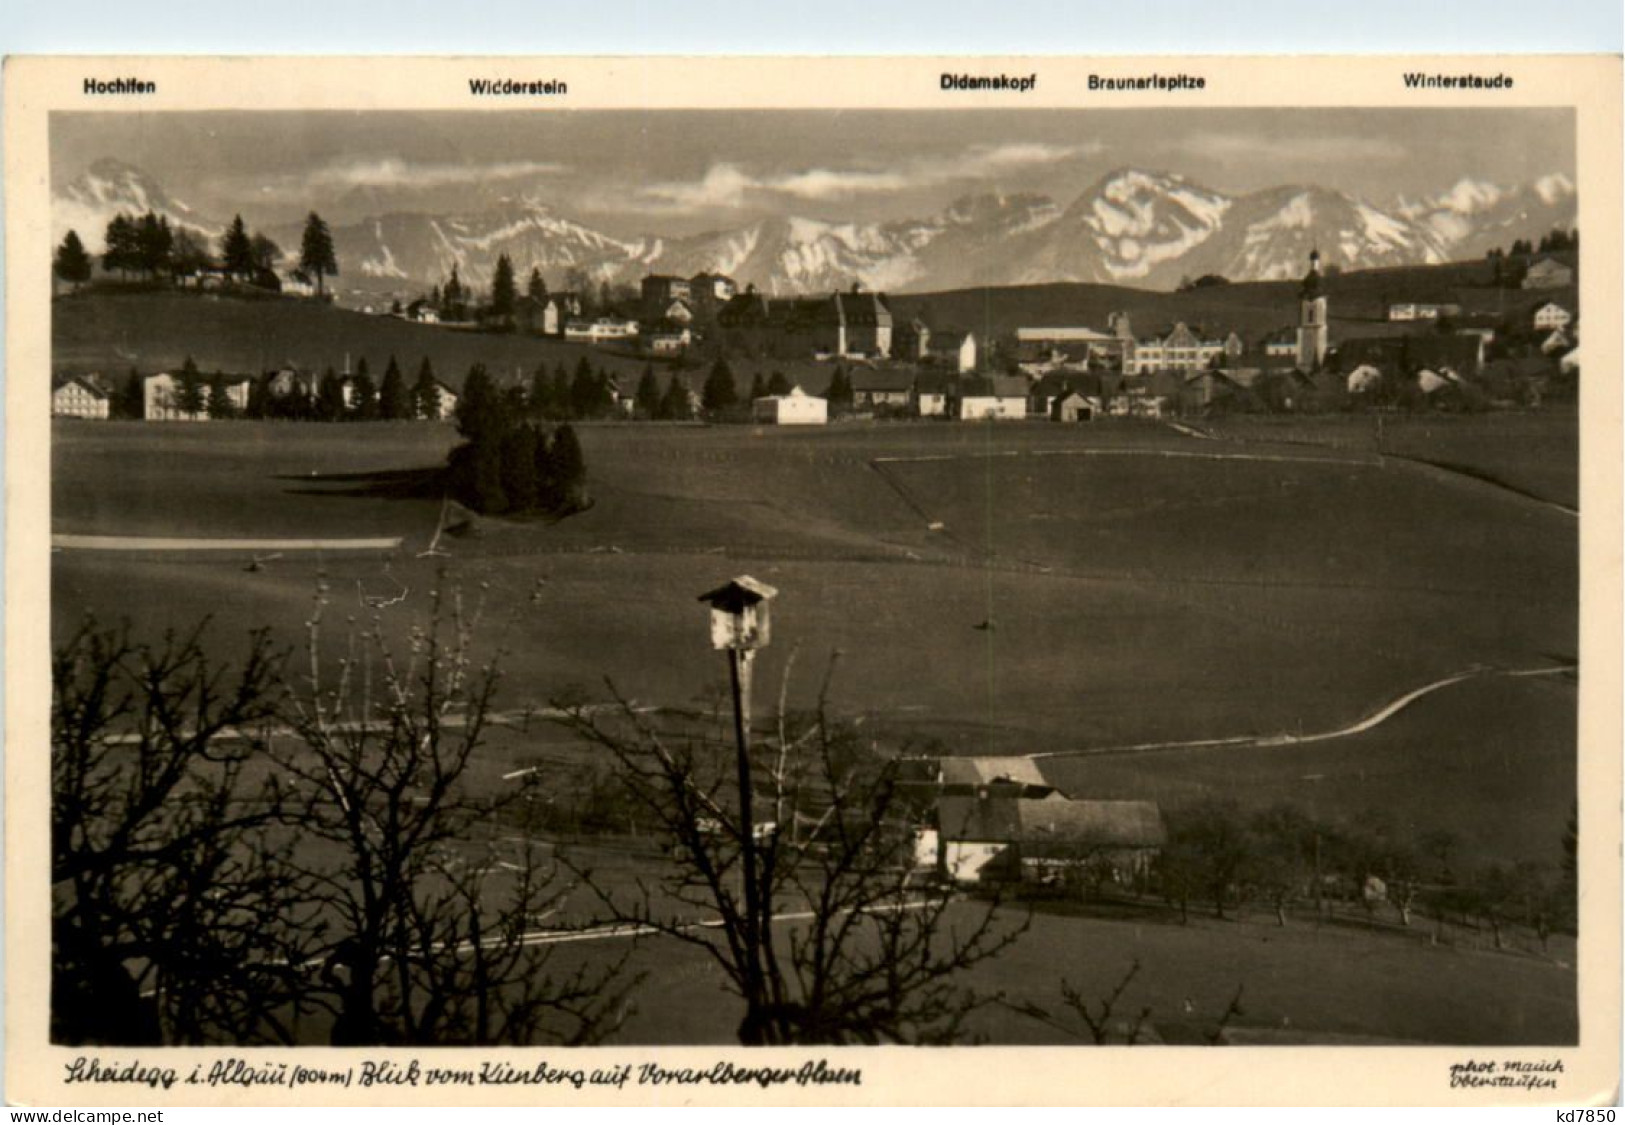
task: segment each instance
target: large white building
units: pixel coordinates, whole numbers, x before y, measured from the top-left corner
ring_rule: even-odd
[[[758,423],[782,425],[822,425],[828,422],[828,404],[826,399],[806,394],[798,385],[793,387],[787,394],[763,396],[753,400],[753,417]]]
[[[209,378],[198,376],[197,383],[200,409],[195,412],[183,411],[180,404],[182,383],[180,376],[165,372],[160,372],[143,379],[143,417],[150,421],[207,421],[210,417],[208,407],[211,391]],[[228,381],[225,385],[225,393],[234,410],[240,413],[248,409],[250,381],[244,377]]]
[[[110,415],[111,396],[96,380],[95,376],[74,376],[62,382],[54,388],[52,395],[52,416],[94,419],[107,419]]]

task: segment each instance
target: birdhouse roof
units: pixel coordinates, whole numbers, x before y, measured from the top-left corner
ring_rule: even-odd
[[[698,600],[708,603],[717,609],[736,613],[754,604],[777,596],[777,589],[747,576],[741,576],[714,590],[700,596]]]

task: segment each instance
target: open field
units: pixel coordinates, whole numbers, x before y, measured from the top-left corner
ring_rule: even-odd
[[[852,425],[807,432],[607,425],[582,428],[595,507],[560,523],[481,521],[474,537],[442,539],[453,559],[417,559],[439,522],[438,501],[367,495],[353,474],[432,466],[455,438],[449,426],[195,425],[59,425],[55,431],[53,532],[209,536],[403,536],[403,552],[387,558],[293,552],[248,573],[249,556],[61,552],[53,557],[53,632],[59,637],[88,609],[107,621],[128,616],[143,635],[211,613],[222,659],[245,629],[269,624],[286,644],[299,645],[319,568],[330,584],[334,643],[346,617],[370,617],[364,598],[408,596],[379,613],[396,637],[426,610],[425,594],[443,564],[487,611],[481,639],[504,650],[505,708],[544,702],[566,685],[614,682],[640,702],[683,703],[723,678],[692,596],[742,571],[779,586],[774,645],[762,656],[761,683],[775,685],[797,647],[792,700],[809,702],[831,650],[842,652],[833,699],[883,746],[939,744],[951,752],[1048,753],[1147,742],[1323,730],[1354,722],[1410,689],[1472,667],[1543,668],[1575,659],[1578,603],[1575,519],[1507,490],[1358,451],[1274,443],[1233,444],[1189,439],[1160,426]],[[1401,823],[1442,822],[1496,856],[1547,858],[1573,799],[1573,686],[1545,680],[1450,688],[1361,737],[1309,746],[1053,759],[1044,768],[1078,795],[1289,797],[1332,817],[1386,809]],[[493,769],[524,758],[518,747],[494,752]]]
[[[1269,1034],[1289,1043],[1328,1034],[1373,1041],[1487,1045],[1575,1043],[1577,1036],[1577,999],[1571,940],[1553,941],[1552,957],[1427,944],[1424,929],[1368,931],[1361,925],[1316,925],[1296,918],[1285,930],[1262,918],[1223,922],[1193,916],[1188,928],[1155,909],[1111,919],[1036,914],[1031,929],[1000,957],[976,968],[965,981],[984,995],[1003,993],[1007,1003],[990,1005],[971,1017],[970,1031],[998,1044],[1086,1044],[1088,1032],[1060,1001],[1061,980],[1077,984],[1096,1005],[1138,958],[1143,969],[1124,997],[1120,1015],[1129,1017],[1150,1006],[1150,1027],[1172,1044],[1202,1044],[1240,986],[1243,1012],[1229,1027],[1239,1036]],[[668,940],[640,941],[629,967],[653,971],[637,992],[634,1011],[610,1042],[630,1044],[724,1044],[732,1042],[741,1012],[737,1001],[723,992],[725,978],[704,953]],[[606,955],[591,945],[623,946],[616,942],[556,946],[554,965],[563,968],[581,956]],[[1041,1006],[1064,1026],[1054,1027],[1013,1009],[1027,1005]],[[980,906],[957,906],[968,925]]]
[[[1353,452],[1385,453],[1458,469],[1570,508],[1579,508],[1579,414],[1574,409],[1558,408],[1536,412],[1480,415],[1404,414],[1382,415],[1380,423],[1371,415],[1337,415],[1308,418],[1253,416],[1230,416],[1203,421],[1203,427],[1221,438],[1251,442],[1296,443]]]

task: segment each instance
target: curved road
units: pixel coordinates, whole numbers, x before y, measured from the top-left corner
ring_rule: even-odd
[[[1477,667],[1428,683],[1394,699],[1364,718],[1346,726],[1307,734],[1282,733],[1273,735],[1142,743],[1107,747],[1034,752],[1017,756],[1035,760],[1064,757],[1234,746],[1257,746],[1270,747],[1306,744],[1337,739],[1366,732],[1389,720],[1421,698],[1459,683],[1487,677],[1528,677],[1570,674],[1577,670],[1577,665],[1560,665],[1526,669],[1497,669]]]

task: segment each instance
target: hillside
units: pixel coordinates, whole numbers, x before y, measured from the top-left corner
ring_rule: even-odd
[[[538,364],[574,366],[582,355],[590,355],[595,366],[635,377],[645,361],[553,340],[517,335],[492,334],[425,325],[390,317],[369,315],[302,300],[242,300],[173,293],[93,292],[53,302],[52,373],[98,371],[118,376],[133,367],[143,374],[180,366],[189,355],[203,372],[258,373],[286,364],[309,370],[343,369],[347,356],[352,367],[364,357],[377,378],[393,354],[410,379],[425,356],[446,383],[458,387],[471,364],[482,363],[500,378],[533,371]]]
[[[117,376],[133,367],[144,373],[180,366],[189,354],[203,371],[260,372],[285,364],[318,371],[365,359],[377,375],[393,354],[409,376],[426,356],[442,378],[455,388],[473,363],[483,363],[500,378],[529,373],[539,364],[574,366],[583,355],[613,373],[635,379],[645,360],[550,339],[430,326],[293,299],[245,300],[177,293],[98,290],[54,301],[52,373],[101,372]],[[1250,342],[1265,333],[1295,322],[1297,281],[1239,283],[1171,293],[1100,284],[1064,283],[890,296],[898,320],[919,317],[935,329],[971,330],[984,340],[1010,336],[1020,326],[1086,325],[1104,329],[1110,312],[1126,311],[1137,334],[1149,334],[1180,320],[1216,331],[1236,331]],[[1333,340],[1395,330],[1383,320],[1387,303],[1397,300],[1437,300],[1462,290],[1474,308],[1503,304],[1507,313],[1554,298],[1575,307],[1575,289],[1528,291],[1483,289],[1487,267],[1478,262],[1348,272],[1328,279]],[[780,371],[815,393],[828,385],[831,364],[764,360],[733,362],[742,389],[756,372]],[[704,369],[686,374],[696,390]]]
[[[970,330],[983,338],[1007,336],[1022,326],[1089,326],[1104,330],[1111,312],[1126,312],[1137,335],[1146,335],[1180,321],[1217,330],[1238,332],[1248,343],[1264,333],[1296,323],[1298,280],[1271,282],[1240,282],[1182,292],[1161,292],[1114,285],[1060,283],[1009,288],[968,289],[926,294],[893,295],[889,299],[895,314],[904,319],[917,316],[936,329]],[[1428,266],[1411,266],[1346,272],[1326,279],[1332,340],[1390,330],[1384,325],[1388,303],[1406,300],[1442,300],[1460,290],[1493,294],[1510,311],[1553,299],[1574,305],[1575,289],[1539,291],[1485,290],[1489,274],[1483,262],[1462,262]]]

